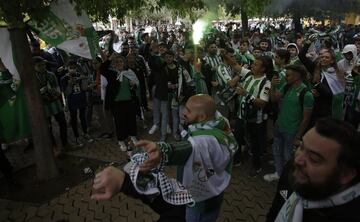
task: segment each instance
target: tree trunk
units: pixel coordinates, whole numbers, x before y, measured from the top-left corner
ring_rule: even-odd
[[[242,25],[243,35],[248,32],[248,17],[246,11],[243,9],[241,9],[241,21]]]
[[[29,44],[27,40],[26,33],[24,28],[15,28],[13,29],[9,29],[12,46],[17,68],[23,83],[29,117],[29,118],[34,146],[35,161],[37,169],[37,176],[39,180],[47,180],[58,176],[58,170],[54,158],[51,139],[43,104],[41,98],[40,93],[33,66]]]

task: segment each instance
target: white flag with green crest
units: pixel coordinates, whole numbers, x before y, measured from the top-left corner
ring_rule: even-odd
[[[47,43],[52,45],[69,53],[82,57],[90,59],[95,57],[98,44],[98,37],[96,32],[86,13],[83,10],[79,16],[75,10],[75,5],[69,2],[69,0],[58,0],[51,3],[50,7],[45,11],[41,17],[41,20],[30,20],[28,24],[37,33],[39,37]]]

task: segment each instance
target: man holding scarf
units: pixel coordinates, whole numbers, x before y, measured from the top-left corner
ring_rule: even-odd
[[[143,148],[146,152],[147,159],[139,167],[138,172],[146,173],[153,172],[153,168],[160,169],[165,165],[173,165],[182,166],[182,172],[178,173],[178,179],[190,193],[195,201],[195,205],[191,207],[186,207],[186,221],[199,221],[215,222],[219,215],[224,191],[229,184],[231,176],[232,164],[232,157],[238,147],[227,120],[216,112],[216,106],[214,101],[209,95],[197,95],[191,97],[186,104],[184,116],[188,124],[188,130],[181,132],[186,141],[171,143],[156,143],[149,141],[141,141],[136,145]],[[114,170],[110,171],[110,169],[104,171],[99,173],[95,178],[93,187],[96,194],[91,197],[94,199],[109,199],[119,191],[119,189],[124,190],[124,174]],[[140,188],[140,183],[135,181],[132,183],[138,192]],[[131,178],[140,177],[139,174],[134,174],[130,172]],[[151,183],[148,183],[147,188],[151,189]],[[152,183],[163,185],[159,176],[160,183]],[[162,189],[164,199],[166,199],[164,195],[164,189]]]

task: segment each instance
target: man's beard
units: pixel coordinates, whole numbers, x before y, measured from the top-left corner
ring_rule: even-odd
[[[294,175],[295,170],[302,172],[302,171],[301,167],[295,166],[294,167],[290,174],[289,175],[289,183],[292,188],[296,192],[303,198],[309,200],[322,200],[327,198],[335,194],[340,191],[341,186],[340,181],[340,169],[336,168],[334,172],[326,178],[326,180],[323,184],[319,185],[316,185],[312,184],[308,177],[306,176],[308,180],[306,183],[299,183],[296,179]]]

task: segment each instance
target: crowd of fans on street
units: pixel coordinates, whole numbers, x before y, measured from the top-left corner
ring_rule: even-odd
[[[199,44],[194,44],[191,37],[192,30],[181,28],[156,27],[150,32],[139,26],[134,33],[117,30],[101,36],[97,58],[90,60],[70,55],[50,45],[41,49],[39,40],[32,40],[30,44],[35,71],[51,132],[55,128],[51,124],[52,117],[58,124],[61,144],[53,144],[61,148],[61,152],[101,139],[116,139],[119,151],[131,157],[133,146],[141,137],[138,132],[141,126],[151,135],[159,131],[159,142],[181,141],[185,137],[182,132],[189,129],[189,119],[194,108],[188,106],[202,99],[208,102],[201,108],[210,110],[212,105],[207,105],[212,100],[218,114],[226,118],[239,148],[231,155],[231,166],[240,167],[249,156],[252,168],[248,173],[249,177],[262,176],[265,181],[279,181],[279,187],[288,182],[286,178],[282,180],[282,175],[288,175],[292,168],[298,169],[302,162],[309,161],[308,166],[300,169],[296,178],[315,183],[323,177],[327,186],[320,190],[310,186],[297,190],[296,186],[291,188],[299,195],[288,195],[286,203],[294,212],[289,216],[280,203],[278,194],[268,216],[268,221],[283,221],[290,217],[298,217],[296,198],[302,197],[304,201],[311,200],[302,214],[302,218],[321,218],[315,221],[327,221],[322,213],[336,217],[336,212],[354,219],[352,210],[359,206],[358,195],[347,209],[339,208],[336,201],[333,212],[317,212],[311,208],[329,208],[325,203],[319,207],[314,201],[336,194],[341,189],[357,185],[357,195],[360,191],[358,184],[360,175],[359,156],[353,146],[359,145],[359,136],[356,132],[360,122],[360,27],[348,25],[341,28],[334,26],[321,26],[309,27],[298,33],[281,25],[276,28],[271,26],[254,27],[248,33],[228,25],[226,32],[210,26]],[[320,165],[329,160],[319,152],[310,149],[329,146],[322,138],[328,138],[345,149],[336,163],[345,168],[335,167],[337,177],[325,171],[313,174],[308,167]],[[272,151],[273,173],[262,175],[265,153]],[[67,129],[68,121],[71,127],[74,140],[70,141]],[[5,73],[7,68],[0,62],[0,72]],[[193,97],[198,94],[207,95],[202,97]],[[217,218],[218,213],[208,218]],[[301,153],[295,153],[298,146]],[[94,118],[100,123],[97,127]],[[192,221],[203,221],[197,218]]]

